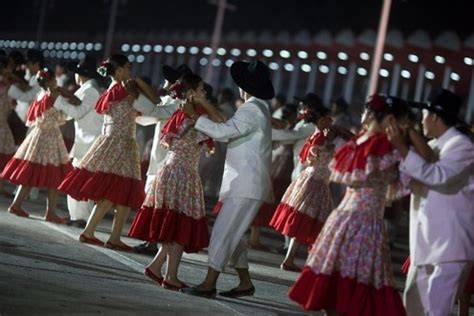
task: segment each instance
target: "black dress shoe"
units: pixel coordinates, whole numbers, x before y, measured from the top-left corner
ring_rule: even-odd
[[[196,287],[189,287],[181,289],[179,291],[185,294],[201,297],[206,298],[213,299],[215,298],[217,293],[216,289],[208,290],[201,290]]]
[[[156,255],[158,249],[157,249],[156,245],[150,245],[150,243],[146,242],[144,243],[134,247],[136,253],[137,253],[154,256],[155,255]]]
[[[66,223],[66,225],[81,228],[85,228],[87,223],[85,220],[68,220]]]
[[[221,296],[233,298],[241,297],[246,296],[253,296],[255,292],[255,288],[253,286],[248,289],[242,290],[240,290],[235,288],[228,291],[220,292],[219,293],[220,297]]]

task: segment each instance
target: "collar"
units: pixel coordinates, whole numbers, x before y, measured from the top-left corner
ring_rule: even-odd
[[[454,127],[450,127],[449,129],[438,138],[436,140],[436,146],[440,148],[442,148],[447,141],[458,134],[456,128]]]

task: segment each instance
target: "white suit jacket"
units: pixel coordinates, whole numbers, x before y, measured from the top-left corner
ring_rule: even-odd
[[[400,165],[400,170],[414,179],[418,180],[421,184],[411,197],[410,218],[410,254],[413,265],[419,265],[458,261],[474,261],[474,144],[464,135],[454,128],[450,128],[439,138],[430,142],[430,146],[439,151],[439,161],[432,163],[428,163],[416,153],[412,149]]]
[[[75,131],[75,139],[73,148],[71,149],[70,156],[80,160],[86,153],[95,140],[102,133],[103,120],[103,116],[97,113],[94,108],[100,95],[97,83],[94,79],[90,79],[83,84],[74,94],[77,98],[81,100],[81,104],[77,106],[70,104],[66,99],[61,96],[58,96],[54,104],[55,108],[64,112],[69,116],[67,117],[74,119]]]
[[[224,123],[216,123],[205,117],[201,116],[194,125],[196,129],[206,134],[215,140],[228,143],[223,178],[220,191],[219,200],[231,197],[248,198],[270,203],[274,200],[270,177],[272,146],[270,112],[266,101],[252,97],[238,108],[234,116]]]
[[[293,182],[295,180],[303,169],[303,165],[301,163],[299,158],[299,154],[307,138],[313,134],[316,130],[316,126],[312,123],[306,123],[301,119],[295,126],[293,130],[283,129],[272,129],[272,141],[280,141],[284,143],[294,143],[293,152],[293,156],[294,168],[291,177]]]
[[[156,124],[152,146],[149,167],[147,171],[147,176],[154,176],[164,162],[168,151],[164,147],[160,145],[161,130],[164,124],[179,107],[180,101],[167,96],[162,97],[159,105],[154,104],[147,98],[142,95],[140,95],[133,105],[135,109],[142,113],[143,115],[153,119],[153,123]]]
[[[31,89],[25,92],[20,89],[15,85],[11,85],[7,93],[9,97],[16,100],[17,104],[15,108],[15,111],[19,117],[23,122],[26,122],[26,117],[30,103],[31,103],[40,91],[41,89],[37,81],[36,76],[31,76],[28,80]]]

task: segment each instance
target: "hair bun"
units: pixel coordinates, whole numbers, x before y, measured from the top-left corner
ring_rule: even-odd
[[[97,72],[100,76],[105,77],[106,77],[112,73],[113,66],[110,62],[109,60],[106,60],[102,62],[97,69]]]

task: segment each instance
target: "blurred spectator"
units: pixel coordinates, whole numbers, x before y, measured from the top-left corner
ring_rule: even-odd
[[[64,63],[62,62],[58,62],[60,63],[56,63],[54,71],[56,79],[57,85],[59,87],[66,87],[66,84],[68,80],[68,77],[66,73],[66,67]]]
[[[223,113],[226,118],[228,119],[233,116],[236,110],[236,109],[233,103],[234,99],[234,95],[233,91],[229,88],[225,88],[223,89],[222,89],[217,98],[219,110]]]
[[[348,103],[341,97],[336,99],[331,102],[331,112],[334,124],[333,125],[338,127],[342,127],[348,130],[352,130],[354,126],[354,123],[348,110]]]
[[[271,101],[271,109],[272,117],[278,119],[282,119],[282,113],[283,107],[286,103],[286,95],[282,94],[277,94]]]

